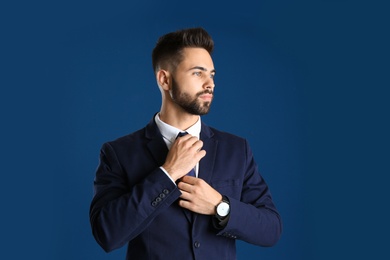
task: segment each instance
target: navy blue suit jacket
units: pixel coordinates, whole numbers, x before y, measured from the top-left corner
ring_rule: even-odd
[[[111,142],[105,143],[102,147],[94,185],[94,195],[90,210],[90,220],[94,237],[105,251],[110,251],[128,244],[127,259],[236,259],[235,238],[261,246],[273,246],[278,240],[281,233],[281,220],[273,202],[267,185],[259,173],[248,143],[245,139],[211,128],[202,123],[200,138],[204,143],[203,148],[208,153],[199,163],[199,176],[214,188],[229,199],[231,209],[228,224],[223,228],[219,228],[214,225],[214,217],[192,213],[178,206],[177,201],[181,193],[177,187],[159,167],[164,163],[168,150],[153,118],[145,128]]]

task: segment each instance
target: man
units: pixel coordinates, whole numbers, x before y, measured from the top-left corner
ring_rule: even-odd
[[[259,173],[251,151],[246,140],[210,127],[201,122],[200,115],[208,114],[214,95],[214,79],[215,71],[211,55],[214,45],[212,39],[203,28],[192,28],[167,34],[159,39],[153,51],[152,58],[156,79],[162,95],[162,103],[160,111],[156,114],[145,128],[111,142],[106,143],[102,146],[99,165],[94,183],[95,193],[90,210],[90,219],[94,237],[106,252],[110,251],[128,244],[127,259],[236,259],[235,240],[240,239],[250,243],[262,246],[273,246],[278,240],[281,233],[281,220],[272,200],[268,187]]]

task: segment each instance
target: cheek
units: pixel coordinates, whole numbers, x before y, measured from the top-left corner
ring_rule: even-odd
[[[203,80],[199,78],[191,76],[179,76],[174,78],[173,84],[172,88],[175,88],[175,92],[181,96],[184,92],[187,96],[193,96],[197,95],[201,90],[202,92]]]
[[[186,94],[188,96],[193,96],[197,94],[200,90],[199,83],[198,85],[193,83],[194,82],[185,82],[185,83],[179,86],[178,92],[182,94]]]
[[[194,75],[186,75],[176,78],[176,83],[186,89],[192,89],[196,87],[198,87],[202,85],[202,78],[193,76]]]

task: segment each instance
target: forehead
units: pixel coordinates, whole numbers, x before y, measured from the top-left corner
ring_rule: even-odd
[[[201,48],[184,48],[183,51],[183,59],[179,65],[178,67],[186,68],[190,67],[199,66],[203,67],[210,71],[214,69],[214,66],[213,61],[209,53],[205,49]]]

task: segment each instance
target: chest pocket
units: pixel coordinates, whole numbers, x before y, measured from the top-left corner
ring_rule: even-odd
[[[211,186],[216,190],[223,195],[229,196],[239,199],[240,197],[241,192],[242,188],[241,182],[237,179],[227,179],[225,180],[216,180],[211,182]]]

